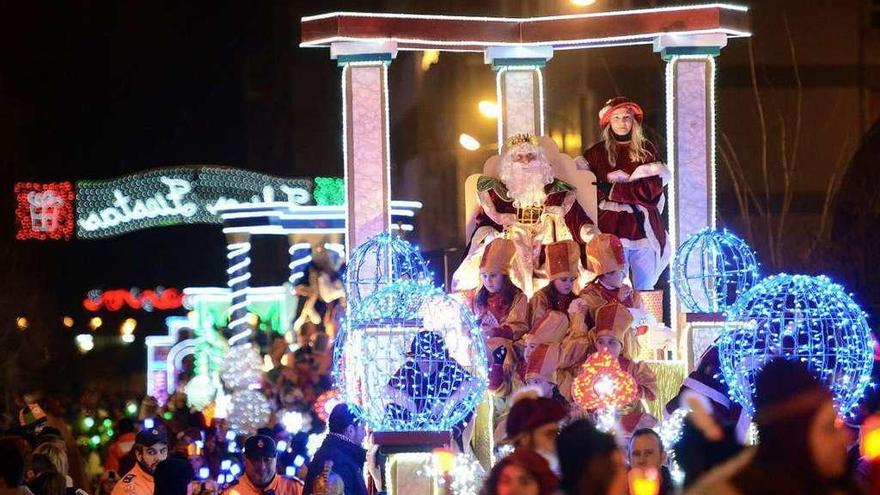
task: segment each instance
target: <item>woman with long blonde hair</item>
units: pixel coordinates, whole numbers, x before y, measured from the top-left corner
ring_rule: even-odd
[[[659,160],[656,148],[645,136],[642,124],[644,112],[637,103],[625,97],[609,99],[598,115],[603,139],[584,151],[582,159],[576,160],[580,167],[591,170],[597,177],[598,223],[599,232],[616,235],[623,245],[634,290],[652,290],[669,260],[670,248],[666,240],[667,234],[662,218],[664,203],[664,188],[671,177],[670,170]]]

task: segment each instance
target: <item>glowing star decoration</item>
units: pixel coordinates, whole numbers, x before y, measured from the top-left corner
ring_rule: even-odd
[[[87,297],[83,302],[83,307],[89,311],[97,311],[101,310],[118,311],[124,307],[151,312],[155,310],[170,310],[182,307],[183,303],[183,295],[176,289],[159,287],[154,290],[122,289],[117,289],[105,291],[95,290],[89,291]]]
[[[323,393],[317,398],[313,407],[314,412],[322,422],[327,422],[332,411],[335,406],[341,403],[340,395],[339,391],[334,388]]]
[[[303,414],[296,411],[288,411],[283,413],[281,418],[281,422],[288,433],[296,434],[303,430],[305,422]]]
[[[428,284],[432,283],[433,276],[419,251],[411,244],[390,233],[381,233],[370,238],[353,251],[343,277],[348,305],[356,306],[360,300],[380,287],[385,286],[397,280],[424,281]]]
[[[873,342],[866,315],[842,287],[824,276],[789,275],[783,273],[764,279],[743,296],[726,313],[727,322],[717,342],[723,376],[729,386],[731,397],[743,406],[750,415],[754,413],[752,398],[755,392],[756,376],[765,363],[777,357],[803,362],[819,380],[832,391],[839,414],[848,415],[861,398],[870,382],[870,375],[873,363]]]
[[[69,182],[50,183],[44,184],[25,182],[15,183],[14,192],[17,201],[16,216],[18,227],[16,235],[17,240],[35,239],[40,240],[69,240],[74,234],[74,216],[73,212],[75,195],[73,185]]]
[[[373,431],[449,431],[460,426],[482,398],[485,391],[488,371],[486,351],[482,336],[469,310],[424,279],[402,278],[379,288],[352,307],[335,345],[334,364],[335,381],[346,403],[355,406],[356,413],[363,418]]]
[[[241,435],[253,435],[257,429],[267,424],[271,413],[271,406],[269,402],[261,392],[257,390],[239,390],[232,395],[228,412],[228,417],[230,428],[237,433]]]
[[[618,361],[609,352],[600,352],[590,355],[584,364],[581,372],[575,379],[572,385],[572,392],[575,400],[580,407],[588,411],[611,410],[627,405],[637,399],[637,386],[633,377],[620,368]]]
[[[758,282],[759,278],[758,264],[753,251],[742,239],[727,231],[705,229],[688,238],[677,250],[671,269],[671,276],[680,299],[687,311],[706,313],[723,312]]]

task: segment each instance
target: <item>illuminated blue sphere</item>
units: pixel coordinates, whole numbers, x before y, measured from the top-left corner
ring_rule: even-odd
[[[348,305],[357,305],[363,298],[382,286],[387,285],[397,280],[432,280],[432,275],[419,251],[415,246],[393,234],[383,232],[372,237],[356,248],[351,255],[343,278]]]
[[[462,428],[485,393],[488,379],[487,352],[481,333],[471,313],[465,306],[425,280],[402,279],[378,288],[351,309],[337,337],[334,352],[334,381],[346,403],[356,406],[355,411],[375,431],[452,431]]]
[[[873,360],[873,342],[866,315],[840,285],[834,283],[824,276],[814,276],[779,274],[764,279],[736,302],[726,314],[727,322],[717,342],[723,376],[729,386],[731,397],[752,414],[756,376],[765,363],[776,357],[802,361],[833,392],[836,407],[841,414],[848,414],[862,397],[869,383]]]
[[[723,312],[757,283],[759,276],[758,265],[754,253],[747,243],[735,235],[727,231],[704,229],[688,238],[677,250],[671,269],[671,277],[679,296],[680,301],[689,312],[714,313]]]

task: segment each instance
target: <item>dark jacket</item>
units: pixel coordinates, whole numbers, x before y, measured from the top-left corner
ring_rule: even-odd
[[[332,471],[344,482],[344,495],[368,495],[363,474],[363,470],[366,459],[366,450],[336,434],[330,433],[326,438],[309,465],[303,495],[312,495],[315,479],[322,473],[326,461],[333,461]]]

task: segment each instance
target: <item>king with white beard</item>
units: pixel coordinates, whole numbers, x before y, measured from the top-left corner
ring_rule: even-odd
[[[553,169],[534,136],[520,134],[512,136],[506,143],[499,169],[499,177],[481,176],[477,184],[480,207],[475,219],[475,231],[469,240],[467,257],[453,275],[452,286],[453,291],[467,291],[479,287],[479,263],[485,246],[495,238],[503,236],[515,242],[516,252],[510,272],[511,281],[529,297],[546,284],[541,267],[544,258],[543,245],[558,241],[574,240],[581,245],[582,265],[584,253],[583,247],[595,231],[591,220],[576,199],[574,187],[554,177]]]

